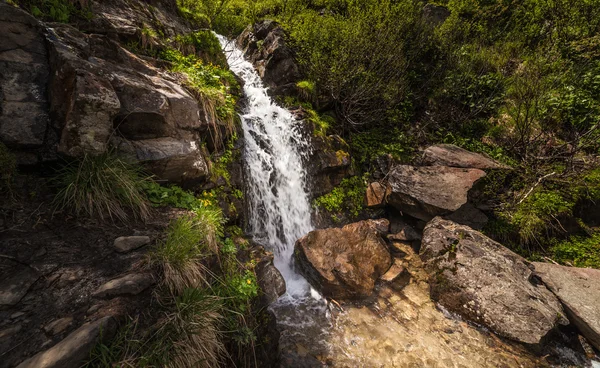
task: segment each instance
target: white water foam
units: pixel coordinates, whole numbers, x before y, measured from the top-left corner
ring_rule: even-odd
[[[309,145],[299,123],[289,111],[277,105],[271,98],[252,64],[244,59],[243,52],[231,41],[222,36],[217,35],[227,58],[230,69],[244,81],[244,92],[247,99],[247,105],[241,117],[245,143],[244,155],[246,175],[246,191],[249,209],[248,213],[249,231],[256,240],[274,253],[274,263],[286,280],[287,298],[295,299],[311,295],[319,299],[319,294],[315,292],[304,278],[294,271],[292,261],[295,241],[312,230],[309,196],[307,189],[305,162],[309,153]]]

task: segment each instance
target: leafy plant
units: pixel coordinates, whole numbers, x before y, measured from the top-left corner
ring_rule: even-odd
[[[561,263],[577,267],[591,267],[600,269],[600,233],[595,233],[588,237],[578,236],[574,236],[564,241],[557,242],[549,248],[553,259]]]
[[[55,209],[72,211],[77,215],[84,215],[106,219],[126,221],[132,214],[134,218],[145,220],[150,214],[150,206],[143,191],[144,184],[148,179],[139,168],[125,161],[112,152],[97,155],[86,154],[81,158],[68,164],[57,172],[54,182],[59,189],[54,201]]]
[[[323,208],[333,215],[338,214],[343,211],[348,212],[354,216],[357,216],[363,208],[366,189],[365,179],[360,176],[354,176],[343,180],[342,181],[339,186],[335,187],[331,192],[317,198],[314,202],[314,206]]]

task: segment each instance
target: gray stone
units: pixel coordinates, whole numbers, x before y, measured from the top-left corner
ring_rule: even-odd
[[[135,273],[126,275],[108,282],[99,287],[93,294],[96,297],[102,298],[105,297],[110,297],[126,295],[136,295],[147,289],[149,287],[155,283],[152,274],[147,273],[139,274],[135,274]]]
[[[537,348],[541,346],[550,332],[559,324],[568,324],[559,301],[547,288],[536,281],[529,263],[525,259],[473,229],[438,217],[429,223],[424,231],[420,255],[430,276],[431,298],[450,311],[458,314],[471,321],[483,325],[499,335]]]
[[[600,349],[600,270],[587,268],[581,268],[569,267],[545,263],[534,262],[535,272],[542,280],[547,287],[557,296],[562,303],[567,313],[569,319],[590,342],[596,349]]]
[[[389,172],[387,202],[401,212],[422,220],[428,221],[436,216],[449,214],[457,210],[467,202],[469,191],[478,180],[485,176],[485,172],[478,169],[467,169],[438,166],[424,167],[416,167],[404,165],[397,165]]]
[[[423,154],[422,160],[425,165],[454,167],[463,168],[475,168],[484,170],[489,169],[508,169],[509,167],[483,155],[471,152],[457,146],[449,144],[440,144],[428,147]]]
[[[459,224],[468,226],[474,229],[479,230],[483,228],[487,223],[489,219],[482,211],[478,209],[470,203],[466,203],[457,210],[449,215],[445,216],[445,218],[451,221],[455,222]]]
[[[78,368],[84,359],[89,358],[90,353],[99,340],[105,342],[112,338],[116,331],[116,322],[112,317],[108,316],[94,322],[84,324],[78,329],[70,334],[60,342],[49,349],[39,353],[18,365],[17,368]]]
[[[116,238],[113,244],[117,252],[126,253],[131,251],[142,247],[149,244],[151,240],[148,236],[128,236],[126,237],[120,237]]]
[[[17,312],[13,313],[10,317],[12,318],[10,319],[16,319],[26,314],[23,312]]]
[[[359,298],[371,296],[375,285],[375,281],[389,269],[392,263],[391,257],[386,243],[381,237],[383,230],[387,230],[390,223],[386,220],[368,220],[347,225],[342,228],[332,228],[313,231],[297,241],[295,247],[295,254],[298,266],[307,279],[327,296],[334,298]]]
[[[278,299],[282,295],[286,293],[286,284],[284,279],[278,269],[274,266],[272,254],[267,254],[259,260],[255,268],[255,272],[257,277],[257,281],[263,293],[267,305],[272,303]]]
[[[52,336],[57,335],[63,332],[72,325],[73,321],[73,317],[65,317],[56,320],[50,323],[43,327],[43,329],[48,335]]]
[[[16,270],[0,281],[0,305],[16,305],[27,293],[32,284],[38,280],[39,275],[36,271],[29,267],[21,267]]]

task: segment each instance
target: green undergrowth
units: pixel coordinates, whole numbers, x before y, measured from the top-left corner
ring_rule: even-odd
[[[184,35],[177,35],[171,39],[177,46],[179,51],[180,51],[186,55],[198,55],[205,63],[214,64],[222,68],[227,68],[227,64],[226,59],[219,42],[215,35],[210,30],[201,30]]]
[[[87,0],[15,0],[10,3],[18,4],[24,9],[30,12],[34,17],[49,21],[64,23],[69,23],[74,17],[83,18],[88,20],[93,18],[93,14],[89,8],[89,4]]]
[[[331,215],[334,220],[338,219],[343,213],[347,213],[355,217],[357,217],[364,208],[364,199],[366,188],[366,178],[361,176],[354,176],[349,178],[343,179],[339,185],[335,187],[332,191],[317,198],[313,201],[313,206],[324,209]]]
[[[600,168],[576,173],[558,172],[539,182],[532,179],[528,180],[518,173],[506,173],[490,179],[484,196],[491,198],[497,197],[504,202],[502,206],[494,211],[494,218],[486,225],[485,232],[526,257],[548,256],[560,263],[598,267],[596,249],[598,237],[596,230],[589,228],[580,217],[578,207],[588,203],[594,206],[600,201]]]
[[[171,70],[183,74],[187,77],[185,82],[188,87],[196,96],[202,105],[203,117],[210,125],[210,132],[213,145],[218,147],[223,140],[223,135],[230,136],[235,132],[236,115],[235,108],[239,93],[239,86],[232,72],[227,69],[208,63],[204,62],[195,55],[185,55],[176,49],[165,49],[160,55],[162,59],[169,61],[172,65]]]
[[[384,128],[381,128],[353,134],[350,141],[351,153],[358,164],[362,166],[367,166],[378,158],[384,155],[391,155],[393,159],[399,162],[409,162],[413,156],[415,147],[410,136],[401,130],[397,129],[388,130]]]
[[[144,188],[149,179],[138,166],[131,164],[111,151],[98,155],[86,154],[81,158],[67,164],[57,172],[52,182],[58,189],[54,204],[56,210],[65,210],[73,213],[78,216],[86,216],[114,220],[126,221],[131,218],[145,220],[150,216],[150,205],[144,192]]]

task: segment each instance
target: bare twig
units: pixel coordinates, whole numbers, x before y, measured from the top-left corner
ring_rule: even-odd
[[[556,175],[556,172],[553,172],[551,173],[539,178],[538,180],[529,190],[524,196],[518,203],[519,204],[523,203],[527,198],[533,191],[537,186],[541,184],[541,182],[551,176]]]

